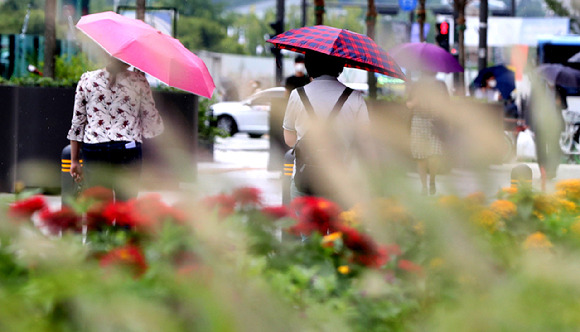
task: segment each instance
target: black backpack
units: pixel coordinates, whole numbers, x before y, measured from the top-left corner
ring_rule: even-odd
[[[322,153],[324,152],[304,146],[308,143],[307,132],[302,138],[297,141],[293,149],[293,153],[295,157],[295,164],[296,168],[294,178],[294,182],[297,189],[301,192],[307,195],[312,195],[325,196],[324,191],[319,184],[318,177],[324,166],[318,165],[317,157],[312,155],[312,153]],[[339,98],[328,117],[329,122],[333,120],[338,114],[353,90],[347,87]],[[308,114],[311,119],[315,119],[316,115],[303,87],[300,87],[296,89]]]

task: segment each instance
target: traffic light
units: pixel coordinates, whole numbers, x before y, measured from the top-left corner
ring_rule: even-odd
[[[445,21],[441,21],[443,22],[437,23],[437,31],[436,40],[438,45],[444,49],[448,51],[450,50],[449,40],[450,26],[449,22]]]
[[[279,20],[278,21],[272,22],[270,24],[271,27],[274,31],[274,33],[269,35],[271,38],[275,36],[284,32],[284,29],[283,22]]]
[[[271,21],[270,25],[273,30],[273,33],[269,34],[269,37],[272,38],[279,34],[283,33],[284,31],[283,22],[279,20],[278,21],[272,22]],[[278,56],[280,53],[280,49],[277,48],[273,46],[269,49],[273,55]]]

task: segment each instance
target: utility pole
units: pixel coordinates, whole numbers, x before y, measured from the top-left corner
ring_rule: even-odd
[[[301,26],[304,27],[307,25],[307,2],[306,0],[302,0],[301,3]]]
[[[478,68],[481,72],[481,70],[487,67],[487,50],[488,52],[487,43],[487,35],[488,13],[488,0],[480,0],[479,27],[479,38],[478,61]]]
[[[419,0],[419,8],[417,11],[417,22],[419,26],[419,38],[420,42],[425,42],[425,37],[424,26],[426,19],[426,9],[425,4],[426,0]]]
[[[45,36],[44,55],[44,60],[43,75],[46,77],[54,78],[55,72],[55,64],[56,42],[56,0],[46,0],[45,5],[45,31],[44,38]]]
[[[314,0],[315,20],[315,25],[322,25],[324,20],[325,4],[324,0]]]
[[[271,38],[285,31],[284,24],[285,8],[285,0],[276,0],[276,21],[269,24],[272,28],[274,33],[270,35]],[[281,50],[275,47],[272,47],[271,50],[275,57],[276,83],[277,86],[281,86],[283,82],[283,66]]]
[[[145,14],[146,0],[136,0],[136,19],[138,19],[144,21],[145,19]]]
[[[516,0],[511,0],[511,16],[514,17],[516,16]]]
[[[375,32],[377,13],[375,2],[374,0],[368,0],[368,9],[366,18],[367,30],[367,36],[374,40],[375,36]],[[377,96],[377,81],[374,72],[369,71],[367,75],[367,80],[369,93],[369,97],[373,100],[376,100]]]

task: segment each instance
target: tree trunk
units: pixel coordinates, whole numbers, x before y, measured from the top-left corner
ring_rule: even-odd
[[[56,37],[56,29],[55,25],[56,17],[56,0],[46,0],[45,5],[45,29],[44,58],[43,76],[48,77],[54,78],[55,70]]]
[[[419,26],[419,38],[420,42],[425,42],[425,38],[424,25],[426,19],[426,15],[425,4],[426,0],[419,0],[419,8],[417,11],[417,22]]]
[[[461,66],[465,69],[465,48],[464,41],[465,21],[465,7],[468,1],[469,0],[454,0],[454,8],[457,13],[456,25],[458,33],[458,60]],[[458,81],[457,94],[465,97],[465,74],[460,72]]]
[[[315,25],[322,25],[324,20],[324,11],[325,11],[324,7],[325,5],[324,0],[314,0],[315,18]]]
[[[375,0],[368,0],[368,10],[366,18],[367,32],[368,37],[374,40],[375,36],[375,32],[377,13],[375,4]],[[377,81],[374,72],[368,72],[367,80],[369,92],[369,96],[372,100],[376,100],[377,96]]]
[[[136,0],[136,19],[138,19],[144,21],[145,19],[145,14],[146,0]]]

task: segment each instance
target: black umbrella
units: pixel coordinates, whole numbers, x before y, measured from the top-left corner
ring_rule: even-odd
[[[578,52],[567,60],[568,63],[580,63],[580,52]]]
[[[537,67],[537,71],[545,80],[554,85],[558,85],[566,87],[575,88],[580,87],[580,71],[560,64],[543,64]]]

